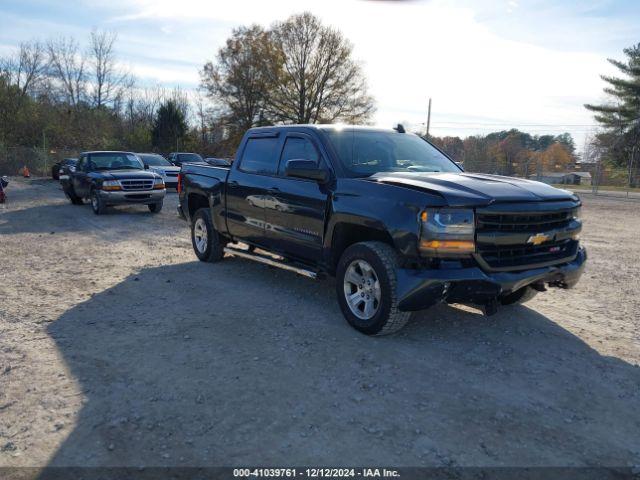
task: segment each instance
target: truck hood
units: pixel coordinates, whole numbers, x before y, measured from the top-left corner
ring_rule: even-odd
[[[159,172],[157,173],[163,174],[167,172],[179,173],[181,169],[181,167],[175,166],[149,166],[149,170],[152,171]]]
[[[381,172],[364,180],[394,185],[440,195],[446,200],[449,206],[467,207],[474,206],[485,206],[493,203],[539,201],[568,200],[574,200],[578,198],[570,192],[552,187],[544,183],[523,179],[496,175],[463,173],[403,173]]]
[[[124,169],[122,170],[115,170],[105,171],[99,172],[104,179],[106,180],[137,179],[151,179],[156,178],[156,174],[152,172],[143,170],[138,170]]]

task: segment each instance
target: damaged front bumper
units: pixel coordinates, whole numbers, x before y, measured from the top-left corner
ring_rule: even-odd
[[[399,309],[405,311],[414,311],[427,308],[439,302],[484,305],[495,303],[499,297],[505,295],[532,284],[541,285],[548,284],[555,287],[570,288],[577,283],[583,271],[587,257],[586,250],[581,247],[572,261],[563,264],[513,272],[497,272],[487,273],[478,267],[462,268],[448,268],[421,270],[397,269]]]

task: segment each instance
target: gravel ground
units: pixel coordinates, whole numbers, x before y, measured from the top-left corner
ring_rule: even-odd
[[[88,206],[71,206],[54,181],[14,179],[7,190],[10,202],[0,213],[0,466],[88,465],[92,466],[321,465],[472,466],[627,466],[640,464],[640,302],[639,298],[640,203],[584,195],[585,241],[591,257],[580,285],[571,291],[551,290],[525,306],[506,308],[488,319],[471,307],[439,306],[417,315],[399,335],[373,339],[357,333],[345,323],[335,300],[332,280],[314,281],[244,260],[230,258],[217,265],[199,263],[192,252],[186,225],[175,216],[176,194],[170,194],[161,215],[151,215],[145,207],[116,208],[97,218]]]

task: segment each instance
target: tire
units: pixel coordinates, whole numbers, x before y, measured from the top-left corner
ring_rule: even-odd
[[[510,305],[516,305],[523,304],[531,300],[537,295],[538,291],[528,286],[525,286],[505,296],[500,298],[500,303],[505,306]]]
[[[149,204],[148,207],[150,212],[153,213],[158,213],[162,210],[163,206],[163,201],[159,201],[159,202],[153,204]]]
[[[367,335],[387,335],[398,331],[406,324],[412,313],[400,311],[398,307],[396,270],[399,264],[399,256],[392,247],[382,242],[371,241],[358,243],[351,246],[344,252],[338,264],[336,278],[336,292],[339,305],[346,320],[353,328]],[[348,301],[347,296],[353,298],[352,302]]]
[[[64,192],[66,195],[70,200],[73,205],[83,205],[84,202],[82,198],[76,195],[74,190],[72,186],[69,187],[64,189]]]
[[[104,213],[106,209],[104,202],[96,190],[92,190],[90,194],[90,199],[93,212],[97,215],[105,214]]]
[[[206,208],[201,208],[194,214],[191,224],[191,238],[194,251],[197,257],[200,261],[213,263],[222,260],[224,253],[223,249],[224,245],[219,234],[215,229],[212,222],[210,211]]]

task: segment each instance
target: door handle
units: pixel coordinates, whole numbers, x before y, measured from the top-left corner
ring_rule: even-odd
[[[267,190],[267,193],[272,194],[276,194],[280,193],[280,189],[276,187],[272,187]]]
[[[227,184],[228,186],[232,186],[235,187],[239,185],[238,181],[232,180],[233,181],[228,181]]]

